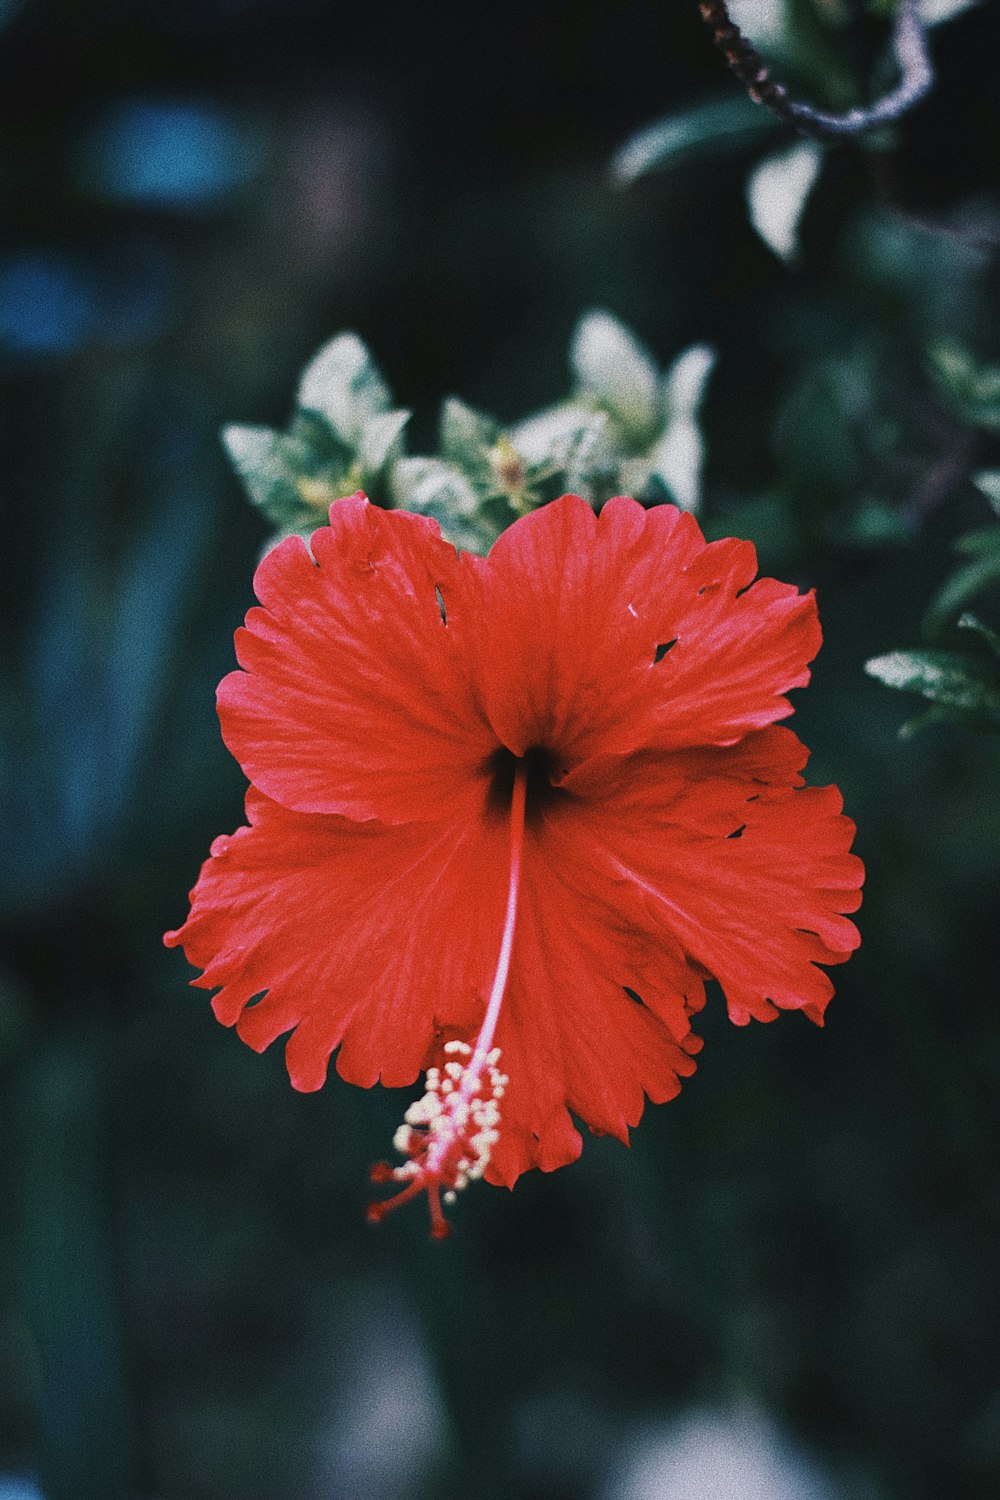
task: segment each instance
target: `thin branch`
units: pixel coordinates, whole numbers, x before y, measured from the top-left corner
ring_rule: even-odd
[[[790,97],[786,88],[774,79],[762,57],[731,19],[725,0],[699,0],[699,9],[732,71],[744,84],[753,100],[766,106],[806,135],[822,141],[858,136],[874,128],[899,119],[926,95],[934,83],[934,73],[928,50],[926,32],[918,14],[917,0],[900,0],[894,23],[893,48],[901,76],[897,87],[865,108],[855,108],[838,115],[826,113]]]

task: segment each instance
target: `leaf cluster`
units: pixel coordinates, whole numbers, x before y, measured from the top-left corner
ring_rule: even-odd
[[[686,348],[664,372],[632,332],[608,312],[593,310],[584,315],[573,334],[569,355],[572,383],[567,398],[508,426],[453,397],[445,400],[440,416],[437,453],[411,456],[404,451],[404,431],[411,413],[393,407],[391,394],[366,347],[354,333],[340,333],[325,345],[303,370],[290,426],[281,432],[260,426],[230,425],[223,430],[224,445],[250,497],[275,529],[271,544],[295,532],[307,536],[325,521],[331,503],[361,488],[377,503],[433,516],[456,547],[484,552],[509,523],[559,494],[571,490],[597,504],[622,491],[651,504],[668,500],[693,511],[700,503],[704,445],[698,417],[715,356],[705,344]]]
[[[974,596],[1000,581],[1000,523],[959,537],[953,545],[967,559],[947,580],[926,611],[924,633],[934,640],[962,608],[957,627],[976,634],[983,649],[975,653],[931,648],[895,651],[866,661],[867,674],[896,689],[918,693],[932,702],[931,710],[904,724],[900,732],[905,737],[930,724],[956,721],[975,728],[1000,729],[1000,634],[962,606]],[[1000,470],[976,472],[972,480],[1000,517]]]

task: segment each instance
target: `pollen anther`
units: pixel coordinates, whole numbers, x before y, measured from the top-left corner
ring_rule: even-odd
[[[427,1191],[430,1206],[432,1237],[443,1238],[451,1231],[440,1205],[454,1203],[457,1192],[484,1175],[493,1148],[499,1138],[500,1102],[506,1078],[497,1068],[498,1048],[483,1056],[466,1047],[461,1055],[472,1059],[462,1065],[448,1064],[457,1069],[453,1088],[442,1103],[433,1087],[407,1109],[404,1122],[394,1134],[393,1147],[407,1159],[395,1167],[382,1161],[372,1168],[372,1182],[397,1182],[401,1189],[393,1198],[368,1205],[368,1220],[378,1223],[386,1214],[421,1191]]]

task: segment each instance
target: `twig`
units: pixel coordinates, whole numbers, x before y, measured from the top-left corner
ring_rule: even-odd
[[[838,115],[826,113],[790,97],[786,88],[772,77],[762,57],[731,19],[726,0],[699,0],[699,9],[732,71],[740,78],[754,101],[765,105],[804,134],[820,141],[858,136],[878,126],[898,119],[927,94],[935,79],[928,49],[926,33],[917,11],[917,0],[900,0],[894,23],[893,48],[902,78],[896,88],[865,108],[855,108]]]

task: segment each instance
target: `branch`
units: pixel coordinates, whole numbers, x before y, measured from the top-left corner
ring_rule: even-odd
[[[874,128],[899,119],[926,95],[935,80],[924,29],[917,10],[917,0],[900,0],[894,23],[893,48],[901,76],[898,86],[866,108],[854,108],[839,115],[825,113],[804,102],[791,99],[785,86],[773,79],[762,57],[731,19],[725,0],[699,0],[699,8],[731,70],[741,79],[753,101],[764,104],[783,119],[795,126],[801,133],[821,141],[858,136]]]

